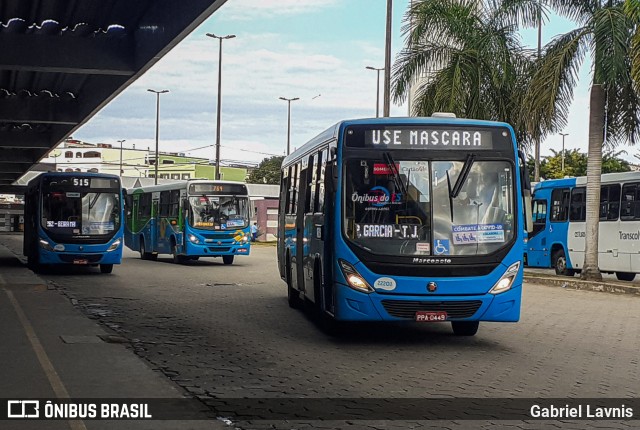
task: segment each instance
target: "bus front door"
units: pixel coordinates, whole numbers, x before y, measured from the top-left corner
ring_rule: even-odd
[[[543,199],[537,199],[533,201],[533,208],[532,212],[533,220],[533,231],[528,234],[528,239],[525,250],[527,255],[527,264],[531,267],[550,267],[550,252],[547,243],[547,225],[548,227],[547,201]]]

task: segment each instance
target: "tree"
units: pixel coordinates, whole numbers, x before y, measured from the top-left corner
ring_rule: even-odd
[[[412,115],[427,116],[438,111],[452,112],[461,117],[504,121],[513,125],[519,142],[526,145],[542,132],[539,128],[525,129],[520,111],[523,97],[533,70],[533,58],[520,43],[517,25],[534,26],[537,22],[538,5],[536,0],[511,0],[484,2],[473,0],[417,0],[408,10],[403,31],[408,39],[394,66],[393,93],[395,101],[402,102],[407,97],[411,86],[415,84],[417,88]]]
[[[562,151],[556,151],[552,149],[553,155],[544,157],[540,165],[540,177],[546,179],[559,179],[567,176],[571,177],[586,176],[587,172],[587,162],[588,158],[586,153],[581,153],[577,149],[569,150],[565,150],[564,173],[562,170]],[[605,153],[603,156],[602,173],[626,172],[631,170],[629,162],[620,158],[619,157],[623,151],[615,153],[611,152]],[[530,156],[527,161],[531,174],[534,161]]]
[[[633,144],[637,141],[640,130],[640,99],[632,75],[632,59],[638,59],[638,39],[637,32],[640,15],[631,3],[637,2],[618,0],[545,0],[545,2],[560,14],[578,23],[578,27],[553,39],[544,49],[544,53],[536,67],[524,104],[525,110],[543,113],[542,117],[530,116],[530,127],[536,127],[541,120],[546,128],[550,128],[552,123],[561,126],[565,125],[579,69],[586,54],[590,54],[593,62],[592,81],[590,97],[587,178],[585,260],[581,276],[585,279],[602,279],[598,267],[598,234],[600,187],[603,159],[603,145],[612,148],[622,142],[628,141]]]
[[[285,156],[273,156],[268,158],[264,158],[257,168],[251,171],[248,178],[248,183],[263,184],[279,184],[281,175],[281,166]]]

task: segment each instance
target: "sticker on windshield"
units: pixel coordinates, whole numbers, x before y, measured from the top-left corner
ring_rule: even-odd
[[[376,175],[392,175],[393,171],[390,165],[381,163],[374,163],[373,168],[373,174]],[[400,166],[397,162],[395,165],[397,171],[398,171]]]
[[[380,208],[390,204],[395,205],[402,203],[402,193],[392,193],[386,188],[382,186],[374,186],[370,191],[365,194],[361,194],[356,191],[354,191],[351,197],[352,202],[356,202],[361,204],[370,202],[371,206]]]
[[[434,242],[434,254],[437,255],[449,255],[450,253],[450,241],[447,239],[436,239]]]
[[[428,254],[430,251],[430,243],[428,242],[417,242],[416,245],[416,252],[422,254]]]
[[[241,219],[229,219],[227,222],[227,227],[240,227],[244,225],[244,221]]]
[[[454,245],[460,245],[484,243],[501,243],[505,241],[504,229],[502,224],[474,224],[470,225],[453,225],[452,228],[453,233],[452,235]]]
[[[114,230],[114,223],[112,222],[91,222],[89,225],[89,229],[93,231],[109,231]]]
[[[420,236],[418,234],[419,224],[356,224],[356,238],[386,238],[409,239],[416,239]]]

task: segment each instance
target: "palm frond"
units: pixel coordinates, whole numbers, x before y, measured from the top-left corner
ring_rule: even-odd
[[[577,22],[578,25],[585,26],[590,20],[593,14],[601,7],[599,0],[541,0],[560,15]]]
[[[565,127],[569,109],[573,96],[573,90],[577,82],[579,68],[583,61],[586,54],[590,32],[590,28],[578,28],[554,39],[546,47],[542,58],[538,61],[524,101],[525,111],[535,113],[525,120],[529,131],[533,132],[544,123],[543,128],[550,130]]]

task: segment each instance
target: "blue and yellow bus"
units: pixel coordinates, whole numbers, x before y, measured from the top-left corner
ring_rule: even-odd
[[[250,255],[250,210],[248,190],[244,183],[229,181],[189,180],[128,190],[126,198],[126,224],[125,243],[131,249],[139,252],[142,259],[156,259],[159,254],[172,254],[175,263],[182,263],[189,260],[196,260],[202,257],[222,257],[224,264],[232,264],[236,255]]]
[[[31,268],[37,270],[44,265],[99,265],[102,273],[112,273],[113,265],[121,262],[123,243],[123,196],[119,177],[113,175],[92,173],[63,173],[54,172],[42,174],[30,181],[25,196],[24,253]]]
[[[534,187],[533,202],[533,230],[529,235],[525,256],[527,265],[531,267],[554,268],[558,275],[572,276],[584,268],[586,233],[586,193],[587,177],[572,177],[540,182]],[[598,245],[598,263],[600,272],[614,273],[619,280],[632,281],[640,271],[640,172],[624,172],[603,174],[601,178]]]
[[[449,113],[428,118],[391,118],[348,120],[340,122],[319,135],[288,156],[283,162],[280,195],[278,249],[279,273],[287,285],[289,305],[296,308],[304,300],[312,303],[326,321],[386,321],[451,322],[455,335],[475,335],[480,321],[519,321],[523,271],[521,262],[524,248],[525,198],[531,199],[523,152],[518,151],[512,127],[504,123],[458,119]]]

